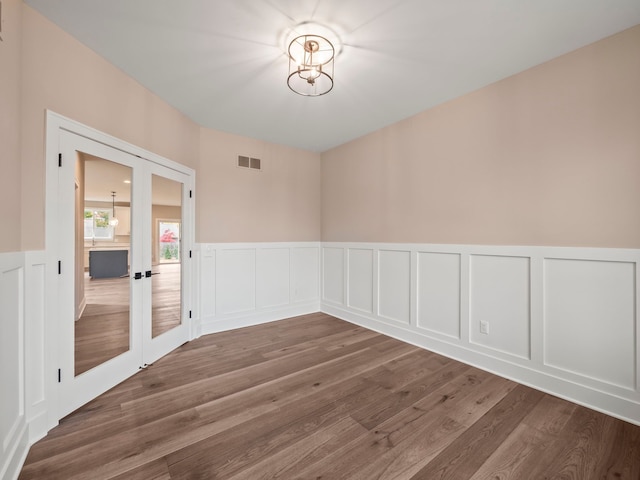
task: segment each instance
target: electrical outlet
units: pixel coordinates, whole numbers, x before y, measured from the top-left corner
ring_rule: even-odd
[[[485,321],[481,321],[480,324],[480,333],[483,334],[488,335],[489,333],[489,322]]]

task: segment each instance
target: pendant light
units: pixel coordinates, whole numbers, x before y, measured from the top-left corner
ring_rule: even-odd
[[[116,218],[115,213],[115,199],[116,193],[117,192],[113,191],[111,192],[112,198],[112,216],[109,222],[109,226],[115,227],[119,224],[119,220]]]

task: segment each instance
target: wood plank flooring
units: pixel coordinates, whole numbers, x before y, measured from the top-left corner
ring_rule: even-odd
[[[640,428],[449,359],[319,313],[258,326],[205,336],[185,345],[62,420],[48,436],[32,447],[19,479],[112,479],[125,480],[210,479],[400,480],[437,479],[483,480],[530,479],[640,479]]]

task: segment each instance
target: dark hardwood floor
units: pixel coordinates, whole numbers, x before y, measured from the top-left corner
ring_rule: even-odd
[[[640,428],[449,359],[319,313],[202,337],[185,345],[62,420],[48,436],[32,447],[19,479],[114,479],[125,480],[200,479],[291,479],[320,480],[355,479],[486,479],[640,479]]]

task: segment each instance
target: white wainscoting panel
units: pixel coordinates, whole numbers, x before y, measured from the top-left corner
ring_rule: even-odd
[[[418,328],[448,336],[460,340],[460,324],[461,318],[460,307],[461,299],[460,254],[423,252],[417,252],[417,324]]]
[[[317,303],[319,300],[319,287],[320,283],[319,266],[319,261],[320,250],[317,246],[313,247],[295,247],[291,249],[292,302],[313,302]]]
[[[0,349],[2,353],[3,367],[5,363],[17,366],[13,369],[3,369],[0,381],[3,390],[2,415],[0,419],[0,428],[2,432],[2,445],[6,446],[18,427],[19,421],[24,414],[24,315],[23,282],[24,269],[22,265],[7,265],[0,272],[0,307],[6,320],[0,323]]]
[[[352,249],[348,249],[348,293],[347,295],[349,307],[364,312],[369,313],[373,313],[373,285],[374,279],[373,275],[374,267],[374,253],[372,249]]]
[[[195,291],[196,292],[193,304],[195,309],[196,316],[194,321],[192,320],[194,338],[202,335],[202,326],[204,319],[212,319],[216,317],[216,252],[212,244],[206,244],[204,245],[196,245],[194,249],[196,254],[195,258],[198,263],[194,270],[198,272]]]
[[[288,248],[263,248],[256,251],[256,298],[257,308],[277,307],[290,304],[290,252]]]
[[[471,255],[470,260],[470,342],[498,351],[528,359],[530,355],[530,307],[529,303],[530,275],[529,258],[517,257],[480,255]],[[488,327],[488,334],[481,333],[482,322]]]
[[[196,255],[199,291],[196,297],[194,310],[198,316],[194,319],[196,335],[212,333],[319,311],[320,262],[320,244],[316,242],[291,243],[200,244],[196,246]]]
[[[411,251],[381,250],[378,253],[378,315],[385,319],[405,324],[409,324],[411,320]]]
[[[322,279],[323,293],[322,297],[323,301],[329,302],[341,305],[344,303],[345,295],[345,277],[344,266],[345,268],[344,258],[345,254],[342,248],[328,248],[322,248]]]
[[[0,455],[0,478],[15,478],[23,461],[28,443],[28,428],[25,411],[25,324],[24,307],[25,303],[24,280],[24,253],[1,253],[0,258],[0,384]]]
[[[640,327],[638,316],[640,250],[550,247],[356,243],[323,242],[322,311],[567,399],[640,425],[640,368],[639,363]],[[339,294],[346,283],[348,294],[343,297]],[[481,324],[487,328],[487,333],[480,333]],[[370,300],[377,307],[370,312]]]
[[[573,372],[608,383],[632,390],[636,388],[637,348],[635,335],[636,323],[635,263],[585,260],[546,259],[544,263],[544,313],[545,363],[556,368]]]
[[[26,414],[30,432],[30,441],[35,441],[45,436],[48,430],[47,419],[47,410],[48,404],[45,378],[47,374],[51,372],[47,367],[45,356],[45,334],[46,330],[45,319],[46,269],[46,256],[43,251],[25,252],[25,308],[24,312],[25,320],[25,363],[26,381],[25,386]]]
[[[216,255],[216,314],[232,314],[255,310],[256,306],[256,250],[247,248],[219,250]]]

